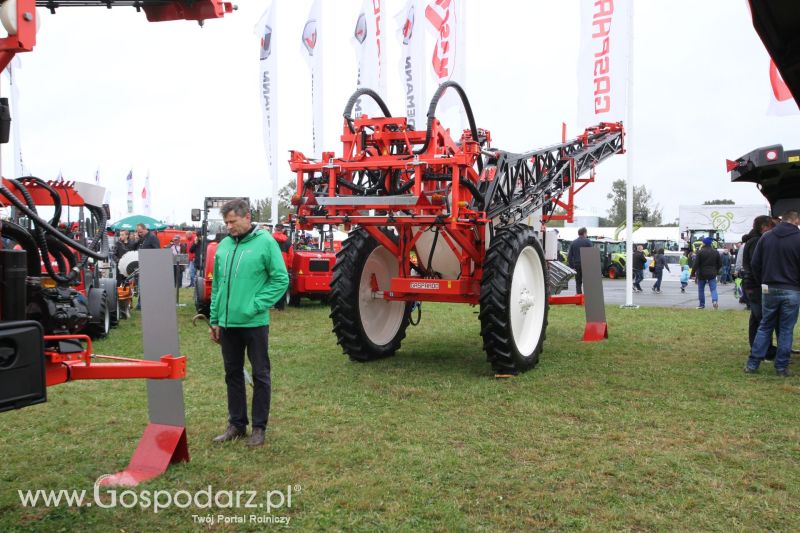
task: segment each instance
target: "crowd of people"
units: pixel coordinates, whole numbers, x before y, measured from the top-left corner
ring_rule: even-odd
[[[739,299],[750,313],[748,327],[749,355],[744,369],[747,374],[757,373],[763,360],[774,361],[775,372],[780,376],[791,376],[788,366],[792,352],[793,335],[800,307],[800,211],[788,210],[779,218],[764,215],[754,218],[751,231],[742,237],[742,242],[730,249],[718,249],[712,237],[704,238],[699,249],[686,248],[679,261],[680,275],[680,290],[683,294],[692,279],[697,285],[698,309],[706,308],[706,286],[711,299],[713,309],[719,309],[718,285],[734,284]],[[632,257],[633,292],[642,293],[641,283],[649,262],[655,281],[651,290],[657,294],[661,293],[663,270],[670,270],[663,248],[657,250],[650,262],[642,245],[638,245]],[[578,254],[580,247],[593,246],[586,236],[586,228],[581,228],[569,251],[569,265],[576,270],[576,293],[581,294],[582,271]]]

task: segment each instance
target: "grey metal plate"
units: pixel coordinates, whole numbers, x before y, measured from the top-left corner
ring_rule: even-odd
[[[181,356],[178,334],[176,310],[176,290],[174,286],[173,257],[170,249],[150,250],[139,250],[139,286],[142,297],[142,329],[144,358],[148,360],[158,360],[164,355]],[[182,380],[148,380],[147,385],[150,422],[178,426],[185,426],[185,411],[182,384]]]
[[[606,322],[604,297],[601,270],[599,249],[592,247],[582,247],[580,250],[580,255],[582,274],[583,291],[585,296],[585,300],[584,304],[587,322]]]
[[[393,196],[351,196],[329,197],[316,197],[317,204],[324,206],[353,206],[376,205],[407,205],[409,206],[416,205],[418,201],[418,197],[405,195],[397,195]]]

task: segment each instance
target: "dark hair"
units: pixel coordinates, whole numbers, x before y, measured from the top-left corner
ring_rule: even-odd
[[[249,212],[250,207],[248,201],[241,198],[236,198],[238,199],[231,200],[225,203],[221,208],[221,213],[224,218],[228,213],[232,212],[239,217],[245,217]]]
[[[663,255],[665,251],[664,248],[659,248],[656,253],[662,255]]]
[[[753,222],[753,230],[756,232],[760,232],[764,227],[768,227],[774,224],[773,223],[772,218],[768,215],[756,216]]]
[[[578,235],[581,236],[586,236],[587,232],[587,228],[585,227],[581,227],[578,231]]]
[[[143,229],[147,230],[147,228],[145,224],[143,223],[137,223],[136,226],[137,228],[141,227]]]

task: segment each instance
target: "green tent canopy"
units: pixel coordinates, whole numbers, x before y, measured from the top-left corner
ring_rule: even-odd
[[[132,215],[117,221],[109,226],[110,229],[115,231],[124,230],[135,230],[136,226],[141,223],[150,230],[161,230],[167,228],[167,225],[151,217],[143,215]]]

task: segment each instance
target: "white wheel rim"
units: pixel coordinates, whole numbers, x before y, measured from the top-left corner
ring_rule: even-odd
[[[373,273],[377,281],[379,290],[388,292],[391,278],[396,276],[399,270],[396,258],[383,246],[378,246],[370,254],[365,262],[361,275],[359,286],[359,313],[364,332],[371,342],[379,346],[385,345],[391,342],[402,324],[406,303],[402,301],[390,301],[377,297],[373,297],[371,280]]]
[[[527,245],[520,254],[513,271],[509,307],[511,328],[514,342],[520,354],[526,357],[532,355],[538,344],[541,337],[546,304],[545,278],[540,258],[534,248]]]

